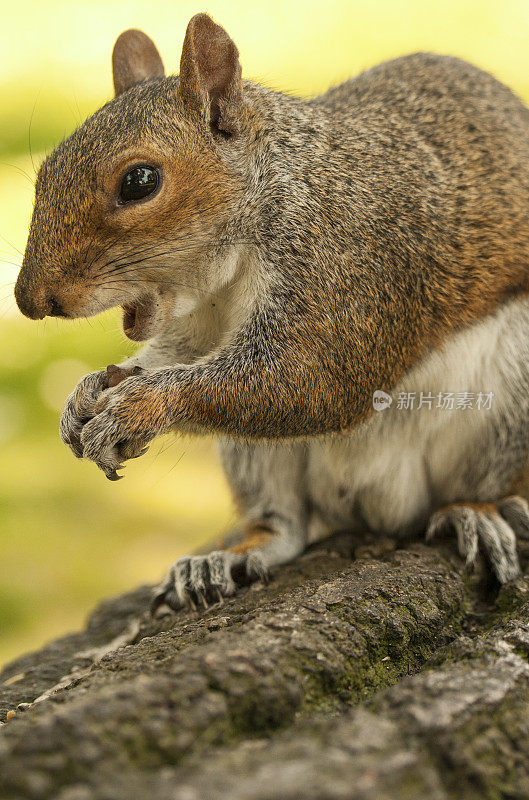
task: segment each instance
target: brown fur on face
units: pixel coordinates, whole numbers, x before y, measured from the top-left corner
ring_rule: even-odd
[[[122,304],[156,288],[159,293],[178,292],[178,287],[193,286],[198,267],[206,252],[211,248],[241,193],[241,181],[220,156],[210,127],[187,108],[181,97],[190,95],[177,78],[160,79],[164,69],[152,42],[139,31],[128,31],[117,40],[114,52],[114,75],[118,96],[86,122],[48,157],[39,171],[33,217],[24,260],[15,291],[19,306],[26,315],[39,319],[59,307],[63,316],[89,316],[114,305]],[[138,202],[119,204],[120,183],[129,169],[143,163],[159,171],[161,185],[155,193]]]
[[[183,46],[181,78],[163,79],[163,63],[153,42],[142,31],[126,30],[116,41],[112,57],[116,98],[91,117],[47,158],[39,171],[33,216],[24,260],[15,291],[20,310],[29,317],[40,318],[51,312],[66,316],[89,316],[109,307],[133,301],[156,288],[160,295],[190,283],[205,252],[211,247],[242,192],[242,184],[215,145],[215,135],[228,135],[228,118],[240,100],[241,74],[237,49],[225,32],[203,13],[191,19]],[[128,170],[141,164],[157,169],[161,183],[155,193],[137,202],[119,203],[120,184]],[[255,121],[250,134],[256,136]]]

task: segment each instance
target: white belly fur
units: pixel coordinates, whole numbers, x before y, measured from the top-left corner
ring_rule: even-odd
[[[391,394],[394,400],[390,408],[374,413],[369,422],[350,435],[312,440],[309,447],[307,489],[321,518],[328,526],[352,525],[360,521],[375,530],[393,532],[422,525],[434,508],[458,499],[480,499],[486,487],[469,485],[469,464],[472,458],[492,459],[495,455],[487,451],[487,432],[501,414],[511,414],[517,377],[527,366],[529,327],[529,299],[519,298],[506,304],[484,321],[454,335],[443,348],[431,355],[409,373]],[[415,392],[418,399],[420,391],[436,395],[440,392],[494,392],[491,410],[397,409],[398,392]]]

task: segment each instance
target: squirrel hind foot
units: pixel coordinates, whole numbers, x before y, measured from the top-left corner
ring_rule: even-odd
[[[245,585],[257,580],[268,581],[268,571],[256,553],[245,555],[227,551],[217,550],[205,556],[185,556],[178,559],[170,568],[166,578],[154,591],[151,606],[151,614],[155,615],[161,606],[165,605],[175,611],[185,608],[197,610],[201,607],[206,610],[211,604],[222,604],[224,599],[234,594],[238,586]]]
[[[451,504],[437,511],[431,516],[426,533],[426,540],[430,541],[439,535],[454,531],[457,537],[459,554],[464,558],[469,569],[473,569],[479,552],[484,555],[491,570],[502,585],[521,574],[516,547],[516,536],[529,538],[529,507],[523,498],[513,496],[494,503],[457,503]]]

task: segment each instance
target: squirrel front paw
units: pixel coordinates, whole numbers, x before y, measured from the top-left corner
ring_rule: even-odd
[[[516,548],[516,534],[527,539],[529,532],[529,508],[527,503],[522,497],[512,496],[494,503],[484,503],[452,504],[434,513],[430,519],[426,535],[428,541],[439,534],[452,530],[456,532],[459,552],[466,561],[468,567],[473,567],[480,549],[500,583],[505,583],[519,575],[520,569]]]
[[[101,394],[108,387],[107,376],[107,369],[86,374],[79,382],[74,390],[67,399],[60,421],[60,438],[72,451],[77,458],[83,458],[83,449],[81,443],[81,432],[84,425],[94,414],[95,405]]]
[[[60,438],[72,451],[79,458],[84,458],[84,447],[82,441],[82,432],[87,423],[96,416],[104,392],[117,386],[128,377],[140,375],[144,372],[141,367],[137,366],[129,368],[121,367],[111,364],[104,370],[91,373],[83,377],[67,400],[60,422]],[[138,442],[123,441],[117,448],[118,462],[122,460],[137,457],[144,452],[144,444],[140,448]],[[110,471],[107,476],[114,480],[120,477]]]
[[[155,613],[160,606],[165,604],[175,611],[188,606],[195,610],[200,603],[206,609],[209,603],[222,602],[224,597],[228,597],[234,594],[238,585],[242,585],[258,580],[268,582],[268,570],[257,553],[241,554],[228,551],[218,550],[210,553],[206,556],[186,556],[179,559],[171,566],[165,579],[154,591],[150,612]]]
[[[116,471],[122,468],[122,461],[142,455],[153,438],[170,428],[170,421],[167,413],[164,392],[158,385],[152,373],[141,371],[141,374],[118,375],[119,381],[100,394],[93,406],[93,417],[84,423],[80,435],[80,444],[82,456],[95,462],[111,481],[121,478]]]

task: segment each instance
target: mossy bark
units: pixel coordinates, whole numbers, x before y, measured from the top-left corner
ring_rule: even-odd
[[[200,614],[189,612],[151,620],[145,613],[150,591],[147,587],[109,601],[95,612],[84,631],[64,638],[9,665],[0,676],[0,709],[6,724],[0,728],[0,797],[64,800],[127,800],[145,795],[170,800],[297,798],[525,798],[529,796],[529,583],[524,577],[500,591],[487,584],[482,570],[469,579],[448,544],[430,548],[418,543],[399,547],[388,541],[359,542],[344,532],[312,548],[300,560],[276,572],[270,585],[246,587],[224,605]],[[122,647],[105,651],[123,632]]]

